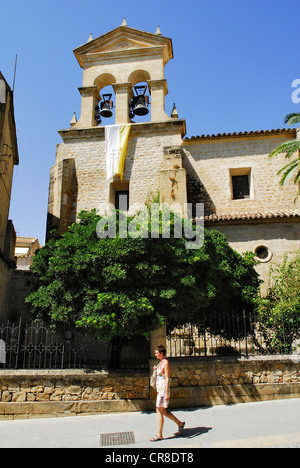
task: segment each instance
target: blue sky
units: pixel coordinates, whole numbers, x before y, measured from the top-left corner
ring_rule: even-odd
[[[165,71],[169,92],[166,101],[166,110],[170,115],[174,101],[181,118],[185,118],[187,123],[187,136],[216,133],[284,128],[283,119],[288,112],[300,112],[300,105],[292,102],[292,82],[300,77],[300,30],[299,26],[300,0],[155,0],[144,2],[140,0],[91,0],[84,2],[77,0],[0,0],[0,69],[9,83],[13,83],[14,61],[17,53],[18,61],[15,88],[15,111],[20,159],[20,164],[15,171],[10,215],[19,236],[37,236],[42,244],[45,235],[50,167],[55,163],[56,145],[62,141],[56,130],[67,128],[74,111],[80,116],[80,96],[78,89],[82,83],[82,72],[72,50],[87,41],[90,33],[96,38],[121,25],[124,16],[129,27],[154,33],[158,24],[163,35],[173,39],[174,59],[167,64]]]

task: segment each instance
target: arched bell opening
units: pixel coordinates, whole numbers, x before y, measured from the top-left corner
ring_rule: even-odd
[[[114,91],[112,85],[106,86],[101,90],[100,95],[100,100],[98,104],[95,109],[97,124],[100,125],[113,125],[115,122],[115,96]]]
[[[106,73],[101,75],[96,79],[94,83],[99,93],[99,101],[95,108],[95,120],[97,125],[111,125],[115,123],[114,109],[115,105],[115,95],[114,90],[112,85],[116,83],[114,75]]]
[[[149,88],[147,82],[149,80],[151,80],[151,76],[148,71],[142,70],[136,70],[128,76],[128,81],[132,87],[132,97],[131,101],[129,105],[129,116],[131,121],[134,122],[143,121],[143,122],[151,120],[150,103],[150,97]]]
[[[138,122],[144,122],[151,121],[150,102],[149,88],[146,82],[140,82],[133,86],[133,96],[129,106],[129,115],[130,119],[133,123]]]

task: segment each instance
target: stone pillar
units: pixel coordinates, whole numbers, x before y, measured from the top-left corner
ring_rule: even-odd
[[[55,227],[57,227],[59,233],[63,234],[73,222],[76,220],[72,218],[72,212],[73,208],[72,203],[74,194],[76,193],[73,188],[75,169],[75,160],[71,158],[69,159],[63,160],[51,168],[48,205],[47,228],[46,240],[49,240],[49,232]]]
[[[166,347],[167,347],[167,340],[166,325],[165,325],[160,328],[150,333],[150,357],[151,359],[155,357],[155,349],[158,345],[162,345]]]
[[[182,150],[181,146],[175,147],[164,147],[164,155],[163,168],[159,172],[159,184],[160,202],[168,205],[172,211],[177,213],[184,218],[187,214],[185,211],[187,202],[187,193],[186,170],[182,166]]]
[[[166,79],[162,79],[158,80],[151,80],[147,81],[149,89],[151,96],[151,121],[153,122],[169,120],[172,119],[165,112],[165,96],[168,94],[167,83]]]
[[[117,83],[112,85],[115,92],[115,124],[123,124],[130,123],[129,112],[129,104],[131,100],[133,91],[132,92],[132,87],[131,83]]]
[[[85,87],[78,88],[82,97],[81,110],[81,115],[79,121],[73,127],[79,126],[78,127],[88,128],[93,127],[97,125],[95,117],[96,112],[95,109],[100,99],[100,95],[99,94],[96,86],[89,86]]]

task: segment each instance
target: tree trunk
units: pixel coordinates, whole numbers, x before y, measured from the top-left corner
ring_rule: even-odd
[[[111,350],[109,368],[112,369],[120,369],[121,365],[121,363],[122,341],[120,336],[116,335],[111,340]]]

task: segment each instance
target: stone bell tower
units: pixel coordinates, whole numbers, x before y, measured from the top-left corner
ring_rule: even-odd
[[[173,56],[172,40],[162,35],[158,27],[154,34],[127,27],[125,19],[121,26],[95,39],[90,36],[88,42],[74,50],[75,57],[83,71],[83,81],[79,91],[81,95],[81,113],[79,119],[74,115],[69,128],[58,132],[64,141],[58,145],[55,164],[51,169],[49,193],[47,233],[55,226],[62,234],[71,223],[75,222],[80,211],[96,208],[100,214],[104,214],[109,210],[108,205],[117,207],[119,194],[126,194],[128,198],[127,208],[131,213],[159,192],[161,201],[171,204],[175,202],[182,204],[186,202],[186,176],[182,164],[181,150],[182,138],[186,134],[185,120],[178,119],[176,111],[170,117],[165,110],[165,97],[169,91],[164,74],[164,68]],[[108,181],[106,175],[106,160],[105,121],[103,107],[107,110],[109,115],[114,115],[114,125],[131,124],[123,179],[116,177]],[[139,114],[134,106],[138,101],[136,94],[136,88],[144,90],[148,96],[144,98],[143,112]],[[140,115],[148,114],[148,121],[135,121],[135,114]],[[108,99],[103,91],[109,86],[111,90]],[[99,126],[99,111],[101,121]]]
[[[78,128],[85,128],[97,125],[95,121],[95,108],[99,101],[101,90],[108,85],[112,85],[115,95],[115,124],[130,123],[129,106],[133,96],[133,86],[140,82],[147,82],[151,96],[151,122],[171,120],[165,112],[165,97],[168,92],[166,80],[164,76],[164,67],[173,56],[172,43],[171,39],[163,37],[158,33],[154,34],[136,30],[126,26],[122,26],[110,32],[75,49],[74,52],[79,64],[83,70],[83,85],[79,90],[82,96],[81,115],[79,120],[73,127]]]

